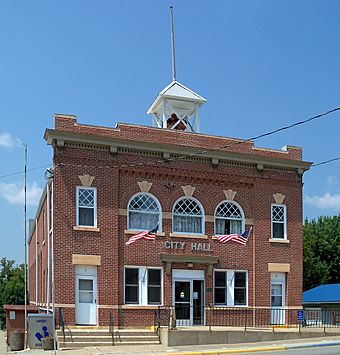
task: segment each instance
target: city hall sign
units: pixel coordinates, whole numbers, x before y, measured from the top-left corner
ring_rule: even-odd
[[[210,252],[212,251],[212,245],[209,243],[191,242],[190,245],[191,251],[195,251]],[[167,241],[165,241],[164,244],[165,249],[178,250],[185,250],[186,248],[187,242]]]

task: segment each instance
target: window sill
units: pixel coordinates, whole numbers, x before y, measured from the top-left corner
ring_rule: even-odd
[[[130,234],[133,235],[137,234],[143,231],[141,230],[124,230],[124,233],[130,235]],[[160,236],[164,237],[165,236],[165,232],[158,232],[157,231],[156,236]]]
[[[132,309],[136,310],[143,309],[154,310],[158,310],[158,308],[162,305],[136,305],[130,304],[132,305],[122,305],[121,309]]]
[[[207,235],[199,234],[184,234],[174,233],[170,233],[170,237],[181,238],[186,238],[203,239],[208,239],[208,237]]]
[[[79,226],[73,226],[73,230],[78,231],[95,232],[99,232],[100,230],[100,228],[95,227]]]
[[[233,309],[242,309],[250,307],[247,305],[233,305],[235,306],[227,305],[214,305],[210,307],[213,310],[223,310],[232,308]]]
[[[290,241],[286,239],[277,239],[273,238],[268,240],[270,241],[269,242],[273,243],[277,243],[288,244],[290,243]]]

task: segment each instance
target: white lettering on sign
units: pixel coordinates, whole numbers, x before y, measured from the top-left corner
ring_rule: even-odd
[[[210,243],[200,243],[192,242],[191,245],[191,250],[194,251],[199,251],[208,252],[212,251],[212,248]]]
[[[167,249],[173,249],[178,250],[176,249],[184,250],[185,248],[186,242],[179,242],[175,241],[177,242],[171,241],[165,241],[164,243],[164,247]]]
[[[209,243],[202,243],[192,242],[191,245],[191,251],[195,251],[210,252],[212,251],[212,245]],[[186,244],[186,242],[170,241],[166,241],[164,242],[164,246],[166,249],[179,250],[185,250]]]

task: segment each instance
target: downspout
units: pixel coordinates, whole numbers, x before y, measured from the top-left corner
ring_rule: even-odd
[[[47,294],[46,298],[47,308],[47,313],[51,312],[50,311],[50,232],[51,234],[50,227],[50,192],[49,181],[47,181],[47,230],[47,240],[48,256],[47,275]]]
[[[35,290],[36,306],[38,306],[38,227],[37,218],[35,221],[35,229],[36,247],[36,261],[35,265],[36,267],[35,284]]]

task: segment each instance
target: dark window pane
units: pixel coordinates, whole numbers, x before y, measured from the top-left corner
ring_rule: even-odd
[[[125,303],[128,304],[137,304],[139,303],[138,296],[138,286],[125,286]]]
[[[79,211],[79,225],[86,226],[94,226],[94,209],[92,208],[81,208],[80,206]]]
[[[279,238],[284,239],[284,223],[277,223],[273,222],[273,238]]]
[[[185,320],[190,319],[190,305],[186,304],[176,304],[175,309],[176,315],[176,319],[179,320]]]
[[[215,288],[215,304],[226,304],[226,289],[224,288]]]
[[[125,270],[125,284],[128,285],[138,285],[138,273],[139,269],[129,268],[131,269],[127,268]]]
[[[225,287],[226,285],[226,276],[225,272],[215,272],[215,287]]]
[[[184,282],[176,281],[175,284],[175,302],[190,302],[190,282]]]
[[[161,270],[149,269],[148,270],[148,284],[151,285],[160,286],[161,284]]]
[[[244,272],[235,272],[235,287],[246,287],[246,273]]]
[[[148,304],[160,304],[161,302],[161,287],[157,287],[153,286],[154,287],[148,287]]]
[[[237,305],[246,305],[246,289],[242,288],[238,289],[235,289],[234,292],[234,304]]]

